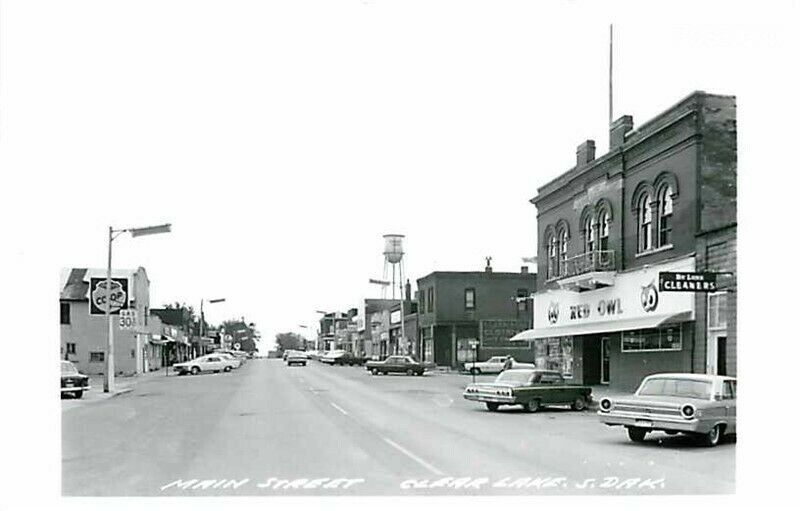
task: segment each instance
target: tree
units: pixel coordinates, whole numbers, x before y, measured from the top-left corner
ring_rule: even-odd
[[[276,335],[275,343],[278,347],[279,351],[283,352],[289,350],[298,350],[305,349],[305,340],[299,335],[292,332],[280,333]]]

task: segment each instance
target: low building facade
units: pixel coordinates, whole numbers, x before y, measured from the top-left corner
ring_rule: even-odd
[[[71,268],[62,271],[60,293],[60,332],[61,358],[73,362],[80,372],[89,375],[105,374],[108,339],[108,323],[104,312],[96,305],[105,298],[105,285],[106,269]],[[145,372],[149,358],[148,347],[150,332],[149,292],[150,282],[144,268],[140,267],[135,270],[112,269],[111,276],[115,283],[123,283],[115,300],[125,301],[123,308],[134,310],[139,321],[132,329],[124,329],[120,327],[119,315],[113,313],[111,318],[114,335],[114,366],[116,375],[133,375]],[[96,288],[90,288],[94,281]]]
[[[494,272],[488,264],[483,272],[457,272],[437,271],[417,280],[417,312],[419,352],[422,361],[457,369],[476,357],[481,361],[495,355],[513,355],[517,361],[532,362],[534,357],[532,343],[512,343],[509,338],[531,327],[532,315],[531,300],[527,299],[536,288],[536,275],[528,272],[528,267],[523,267],[520,273]],[[477,351],[470,342],[474,340],[478,341]]]

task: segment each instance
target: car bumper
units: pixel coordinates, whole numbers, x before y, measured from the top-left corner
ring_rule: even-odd
[[[88,385],[81,386],[63,387],[61,387],[61,392],[64,393],[80,391],[87,391],[91,389],[90,385],[86,384]]]
[[[685,419],[680,417],[646,416],[636,414],[605,412],[601,410],[597,412],[601,422],[609,426],[627,426],[638,427],[649,430],[674,431],[692,433],[706,433],[710,431],[714,424],[711,420],[706,421],[698,418],[690,419]]]
[[[464,393],[463,396],[466,399],[471,401],[486,402],[502,404],[517,404],[515,398],[512,396],[506,396],[494,395],[471,393]]]

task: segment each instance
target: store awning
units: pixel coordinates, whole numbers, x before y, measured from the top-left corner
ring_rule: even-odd
[[[149,343],[156,345],[162,345],[166,344],[170,342],[174,342],[175,340],[168,336],[159,334],[154,334],[150,336]]]
[[[509,340],[513,342],[520,342],[551,337],[573,336],[631,330],[654,328],[664,325],[694,320],[692,312],[684,312],[679,314],[646,316],[637,318],[588,323],[583,324],[531,329],[518,333]]]

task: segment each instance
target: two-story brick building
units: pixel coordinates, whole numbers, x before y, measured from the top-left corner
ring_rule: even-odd
[[[459,272],[437,271],[417,280],[418,294],[417,320],[420,358],[424,361],[458,369],[475,355],[469,341],[474,339],[480,342],[478,358],[482,359],[501,354],[510,354],[520,361],[532,361],[533,353],[529,344],[512,343],[508,340],[517,333],[531,327],[531,301],[522,298],[528,297],[536,288],[536,275],[528,272],[527,266],[520,273],[494,272],[488,264],[484,272]]]
[[[736,105],[734,97],[695,92],[634,131],[632,117],[624,116],[610,125],[610,150],[596,159],[593,140],[578,146],[576,166],[540,188],[531,202],[537,207],[539,281],[534,302],[534,328],[515,337],[520,340],[534,343],[537,365],[569,367],[573,382],[588,384],[607,383],[618,389],[632,390],[645,375],[664,371],[736,374]],[[659,273],[670,271],[731,273],[718,278],[716,292],[659,291]]]

